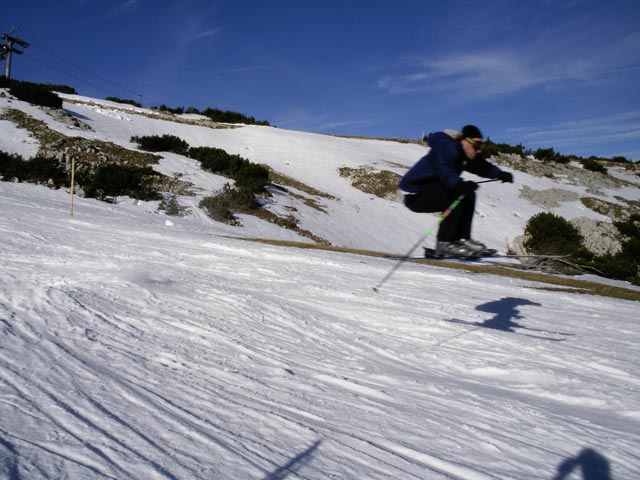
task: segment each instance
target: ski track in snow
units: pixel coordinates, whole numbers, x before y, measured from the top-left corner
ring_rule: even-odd
[[[2,184],[0,322],[0,457],[6,478],[105,478],[390,479],[552,479],[559,464],[589,447],[606,456],[616,479],[633,478],[639,464],[640,402],[637,351],[637,303],[534,289],[535,283],[416,265],[404,265],[378,295],[371,288],[393,264],[384,259],[268,246],[188,231],[183,223],[168,229],[160,216],[116,211],[107,205],[83,199],[83,214],[68,219],[64,194],[30,186]]]
[[[403,265],[376,295],[371,289],[394,265],[388,260],[344,254],[268,246],[227,238],[242,235],[301,240],[297,235],[243,215],[244,229],[222,226],[194,210],[192,217],[167,220],[126,199],[116,206],[78,198],[75,218],[68,218],[68,193],[33,186],[0,183],[0,440],[0,478],[265,479],[578,479],[581,464],[585,480],[599,460],[611,466],[611,478],[600,474],[599,480],[639,477],[640,383],[637,354],[638,303],[538,289],[535,283],[419,265]],[[213,130],[150,119],[113,105],[106,108],[65,103],[65,108],[92,125],[93,131],[72,131],[72,135],[107,138],[129,148],[131,135],[170,133],[184,137],[192,146],[207,145],[246,155],[334,196],[337,200],[320,199],[329,216],[295,201],[302,226],[340,245],[403,252],[422,231],[425,217],[358,191],[335,175],[339,166],[384,165],[400,172],[425,152],[417,145],[351,140],[259,127]],[[479,237],[498,247],[521,231],[526,219],[540,210],[519,200],[518,187],[484,184],[475,227]],[[220,188],[226,179],[200,171],[191,159],[165,153],[157,168],[168,175],[183,172],[201,194]],[[31,157],[38,143],[22,129],[0,121],[3,148]],[[15,101],[21,109],[67,135],[70,130],[35,107]],[[517,181],[540,189],[557,185],[519,172]],[[576,202],[560,207],[564,216],[595,215]],[[636,187],[625,190],[625,198],[638,199]],[[184,197],[183,204],[197,205],[197,199]]]

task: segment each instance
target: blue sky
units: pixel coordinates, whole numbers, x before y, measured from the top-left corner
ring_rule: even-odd
[[[522,143],[526,148],[552,147],[564,154],[611,156],[620,155],[640,161],[640,3],[636,0],[585,1],[573,0],[502,1],[350,0],[24,0],[13,2],[1,18],[3,34],[18,26],[17,37],[31,43],[21,56],[13,55],[12,78],[70,85],[84,96],[132,98],[145,104],[234,110],[286,129],[353,135],[418,138],[425,133],[474,123],[495,142]]]

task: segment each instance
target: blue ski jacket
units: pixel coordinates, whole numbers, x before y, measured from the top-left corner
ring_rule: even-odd
[[[448,188],[452,189],[462,180],[460,176],[464,170],[485,178],[497,178],[501,170],[483,158],[477,157],[471,160],[467,158],[458,140],[443,132],[429,134],[428,143],[431,148],[429,152],[416,163],[400,180],[399,189],[406,193],[413,194],[424,190],[433,179],[437,179]]]

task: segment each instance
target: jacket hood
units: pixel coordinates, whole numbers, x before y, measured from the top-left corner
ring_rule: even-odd
[[[456,141],[455,136],[453,136],[447,132],[438,132],[434,133],[431,133],[428,137],[427,141],[429,146],[433,148],[439,144],[445,142],[445,143],[449,142]]]

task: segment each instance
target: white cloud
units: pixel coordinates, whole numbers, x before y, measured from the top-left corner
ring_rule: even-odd
[[[464,95],[468,98],[487,99],[501,95],[519,92],[535,87],[552,90],[577,86],[608,86],[627,83],[640,67],[640,31],[611,33],[610,29],[588,30],[581,28],[569,34],[558,26],[522,43],[511,42],[507,48],[490,44],[469,49],[464,47],[464,53],[457,52],[426,57],[406,57],[402,59],[405,72],[398,74],[390,74],[378,80],[378,86],[392,94],[410,94],[420,92],[440,92],[455,95]]]
[[[566,148],[576,151],[580,149],[587,150],[594,146],[603,144],[636,141],[640,140],[640,110],[634,110],[605,117],[598,117],[558,123],[549,125],[508,129],[504,132],[506,136],[514,139],[530,148],[535,147],[547,147],[552,146],[562,150]],[[621,153],[619,154],[633,157],[637,156],[637,152],[633,153]]]
[[[542,83],[543,80],[529,64],[516,54],[499,52],[484,54],[459,54],[431,59],[421,59],[417,58],[409,59],[416,72],[402,75],[389,75],[379,80],[378,85],[393,94],[402,94],[425,91],[464,93],[470,97],[485,98],[521,90]]]
[[[134,11],[138,5],[143,1],[141,0],[128,0],[114,8],[107,13],[107,18],[120,17],[118,16],[126,15]]]
[[[219,33],[222,29],[220,28],[216,28],[212,29],[204,30],[193,35],[190,39],[191,41],[195,41],[206,38],[214,36]]]
[[[338,128],[343,130],[347,129],[356,130],[378,123],[375,119],[359,120],[335,120],[330,115],[314,113],[302,107],[292,107],[286,112],[282,114],[275,119],[274,124],[281,128],[320,133],[329,132]]]

